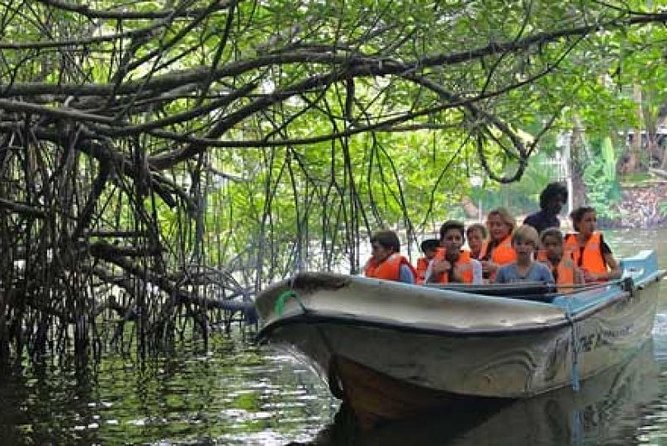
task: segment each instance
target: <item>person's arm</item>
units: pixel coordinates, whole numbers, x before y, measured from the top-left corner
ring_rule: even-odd
[[[433,283],[433,278],[432,280],[433,274],[433,265],[434,261],[430,260],[426,269],[424,273],[424,279],[423,283]]]
[[[496,274],[495,278],[494,283],[504,283],[506,282],[505,275],[506,269],[502,267],[496,271]]]
[[[555,280],[551,271],[547,266],[542,263],[537,262],[539,263],[537,264],[541,267],[542,271],[542,281],[543,281],[547,283],[554,284]]]
[[[618,262],[611,252],[605,254],[604,257],[609,269],[606,274],[600,275],[599,279],[604,280],[604,279],[609,280],[619,279],[621,277],[622,273],[620,266]]]
[[[414,284],[415,282],[415,278],[412,271],[408,265],[402,264],[399,269],[399,281],[403,283]]]
[[[430,263],[426,273],[430,272],[430,275],[426,275],[425,283],[437,283],[442,274],[447,271],[451,270],[451,265],[449,261],[445,260],[441,260],[433,259]]]
[[[597,274],[584,271],[584,277],[587,282],[594,281],[599,281],[612,280],[620,278],[622,274],[619,263],[615,258],[608,244],[601,238],[601,252],[608,267],[608,272]]]
[[[606,274],[606,278],[604,275],[599,278],[602,280],[612,280],[621,278],[622,273],[619,262],[615,258],[608,244],[604,240],[601,235],[601,246],[604,259],[609,269]]]
[[[535,213],[531,214],[530,214],[524,219],[523,224],[525,225],[529,225],[534,227],[535,223],[534,221],[535,221],[537,214]]]
[[[462,275],[460,271],[460,267],[459,267],[454,264],[450,263],[450,268],[447,272],[449,276],[449,282],[454,283],[464,283],[463,275]]]
[[[488,274],[489,276],[493,274],[497,271],[499,270],[499,265],[496,264],[491,261],[482,261],[481,263],[483,272]]]

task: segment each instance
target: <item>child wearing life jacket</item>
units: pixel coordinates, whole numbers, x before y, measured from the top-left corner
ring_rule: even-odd
[[[536,230],[531,226],[527,225],[523,225],[514,231],[511,240],[512,246],[516,254],[516,261],[498,268],[495,279],[495,283],[537,282],[548,283],[554,283],[554,278],[549,268],[541,262],[534,261],[533,257],[538,245],[538,235]]]
[[[416,273],[417,273],[416,280],[416,284],[424,284],[425,274],[428,268],[429,264],[436,254],[437,249],[440,245],[440,239],[427,239],[421,242],[420,248],[423,254],[424,255],[417,260]]]
[[[440,229],[440,247],[437,252],[426,273],[425,283],[479,283],[482,277],[478,277],[476,282],[475,265],[476,261],[471,259],[469,251],[462,249],[465,231],[463,223],[455,220],[451,220],[444,222]],[[481,269],[478,264],[478,273],[481,273]]]
[[[571,252],[574,263],[583,271],[585,282],[600,282],[620,278],[622,274],[620,267],[610,248],[604,240],[602,233],[596,231],[596,212],[594,208],[585,206],[575,209],[570,215],[576,233],[566,235],[565,250]]]
[[[572,285],[584,283],[583,273],[576,265],[571,256],[571,252],[564,252],[564,240],[562,232],[558,228],[552,227],[544,230],[540,235],[540,239],[541,249],[538,253],[538,260],[544,263],[551,271],[555,281],[561,292],[571,292],[573,289]]]
[[[511,243],[512,235],[516,225],[515,218],[505,208],[499,207],[488,213],[487,220],[487,227],[489,231],[490,239],[483,244],[479,258],[482,264],[484,278],[493,281],[497,269],[501,266],[509,264],[515,261],[517,257]]]
[[[487,228],[481,224],[477,223],[469,226],[466,230],[466,237],[468,245],[470,252],[471,258],[475,259],[479,259],[481,253],[482,247],[488,236]]]
[[[393,231],[386,230],[377,232],[372,235],[370,240],[371,244],[371,257],[367,262],[364,269],[365,275],[368,277],[402,282],[407,283],[415,283],[416,272],[414,268],[406,258],[400,254],[400,242],[397,234]]]

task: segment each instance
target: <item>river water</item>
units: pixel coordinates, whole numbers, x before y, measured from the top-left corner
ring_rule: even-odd
[[[578,393],[565,389],[536,398],[497,407],[479,407],[461,413],[433,414],[418,421],[390,424],[365,435],[351,430],[343,414],[338,414],[338,403],[314,374],[291,359],[246,342],[239,336],[216,335],[206,351],[196,343],[179,345],[173,353],[141,364],[131,356],[109,353],[94,367],[60,362],[54,357],[41,364],[0,371],[0,445],[121,444],[180,445],[247,444],[309,444],[330,445],[356,444],[391,445],[505,445],[667,444],[667,286],[664,291],[659,307],[652,340],[628,362],[584,383]],[[638,249],[656,249],[662,266],[667,268],[667,230],[654,231],[606,231],[606,238],[618,256],[635,253]]]

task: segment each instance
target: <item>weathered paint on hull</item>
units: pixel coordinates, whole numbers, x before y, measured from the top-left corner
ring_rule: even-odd
[[[453,394],[413,385],[378,372],[363,365],[339,356],[334,356],[330,365],[331,369],[336,371],[329,374],[329,379],[337,380],[334,386],[340,386],[336,393],[341,392],[341,398],[348,404],[363,429],[369,429],[386,420],[396,420],[414,417],[419,414],[437,409],[445,409],[449,407],[456,407],[458,411],[468,404],[478,404],[482,401],[492,402],[494,399]]]
[[[576,323],[574,329],[570,325],[540,331],[501,336],[451,336],[382,328],[338,320],[313,322],[306,320],[278,328],[271,334],[271,343],[291,345],[315,362],[322,375],[326,377],[332,352],[382,373],[415,385],[460,394],[497,397],[519,397],[532,395],[570,384],[573,361],[572,336],[576,337],[578,347],[577,362],[579,375],[583,379],[621,361],[651,335],[656,307],[658,287],[656,283],[633,295],[621,292],[616,300]]]
[[[620,438],[629,439],[641,426],[645,417],[645,407],[655,401],[660,392],[658,381],[659,370],[654,358],[652,341],[648,339],[640,350],[626,361],[584,381],[579,392],[566,387],[531,398],[512,400],[483,401],[478,404],[448,407],[398,421],[377,426],[360,434],[352,430],[357,424],[334,423],[333,428],[339,430],[334,438],[344,438],[340,431],[350,432],[357,443],[389,446],[446,444],[451,445],[488,445],[492,444],[519,445],[621,444]]]
[[[637,287],[613,284],[582,291],[553,304],[466,294],[453,290],[437,290],[387,282],[325,274],[306,274],[273,287],[258,297],[257,306],[264,323],[260,336],[274,346],[285,349],[309,364],[329,383],[332,393],[352,405],[360,419],[369,425],[377,418],[401,418],[422,410],[460,400],[479,398],[512,399],[530,397],[577,383],[622,362],[642,345],[651,335],[658,298],[659,281],[665,272],[656,269],[655,255],[646,257],[654,263],[629,262],[629,271],[640,271],[642,275]],[[279,308],[289,293],[294,293],[287,304]],[[571,314],[566,310],[571,304],[574,309]]]

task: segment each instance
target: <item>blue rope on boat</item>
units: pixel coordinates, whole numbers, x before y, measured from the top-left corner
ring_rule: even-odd
[[[579,445],[583,444],[584,434],[584,414],[582,410],[578,409],[573,411],[572,411],[570,415],[571,428],[570,445]]]
[[[572,310],[569,301],[566,307],[566,317],[571,327],[572,349],[572,363],[570,376],[572,389],[577,393],[580,389],[580,378],[578,364],[578,355],[577,334],[576,325],[574,320],[572,316]]]

